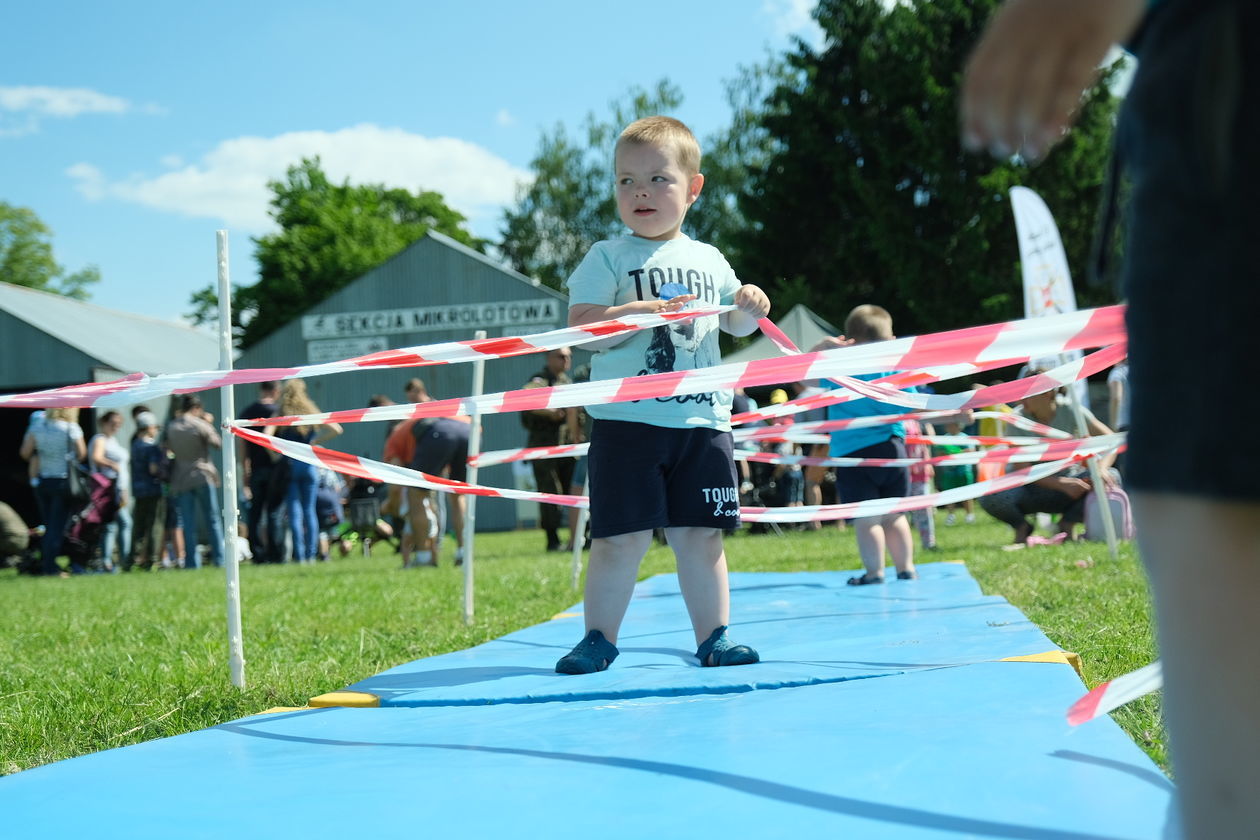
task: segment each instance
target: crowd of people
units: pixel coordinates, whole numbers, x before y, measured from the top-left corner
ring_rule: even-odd
[[[214,454],[224,445],[212,417],[194,393],[172,399],[170,419],[163,425],[145,404],[131,410],[135,430],[130,441],[119,440],[124,418],[117,410],[104,411],[96,419],[97,432],[85,441],[76,407],[33,412],[18,453],[26,460],[39,520],[28,524],[8,503],[3,506],[5,532],[4,557],[16,558],[21,571],[49,576],[138,570],[187,569],[224,565],[226,541],[222,522],[221,481]],[[328,558],[331,545],[337,544],[345,554],[360,530],[347,523],[346,508],[356,491],[334,472],[290,459],[257,445],[242,443],[238,451],[241,460],[244,513],[239,544],[243,555],[258,563],[309,563]],[[251,418],[318,412],[301,379],[283,385],[268,381],[260,386],[258,400],[241,415]],[[266,433],[310,443],[324,443],[342,432],[335,423],[317,426],[267,427]],[[388,540],[391,529],[383,521],[371,536]]]

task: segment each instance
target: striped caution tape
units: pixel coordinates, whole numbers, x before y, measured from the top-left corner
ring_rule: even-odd
[[[762,360],[644,376],[527,389],[420,403],[276,417],[264,420],[232,421],[241,425],[306,425],[378,421],[565,408],[600,403],[621,402],[812,379],[841,379],[856,393],[915,408],[971,408],[1015,401],[1067,383],[1111,365],[1124,356],[1122,307],[1106,307],[987,327]],[[852,379],[849,374],[929,363],[944,365],[1002,359],[1004,364],[1079,348],[1102,346],[1107,348],[1043,374],[955,395],[908,394],[881,384]],[[949,353],[969,353],[970,359],[959,359]],[[943,340],[950,336],[965,336],[968,340]]]
[[[1067,720],[1070,725],[1076,726],[1112,711],[1117,708],[1156,690],[1162,688],[1162,666],[1160,660],[1156,661],[1135,671],[1099,685],[1078,700],[1068,709]]]
[[[547,503],[570,507],[587,507],[588,497],[476,485],[431,475],[407,468],[274,436],[232,425],[231,432],[239,437],[296,460],[331,469],[336,472],[376,481],[452,493]],[[832,520],[881,515],[955,503],[990,493],[1028,484],[1053,474],[1089,456],[1079,454],[1072,457],[1046,463],[977,483],[932,494],[892,499],[879,499],[846,504],[787,508],[741,507],[741,520],[749,522],[796,522]]]
[[[441,365],[511,357],[542,352],[561,347],[575,346],[637,330],[724,313],[736,309],[732,305],[666,313],[647,313],[520,337],[511,336],[441,343],[382,351],[339,361],[304,366],[207,371],[149,376],[138,372],[110,382],[89,383],[22,394],[0,396],[0,407],[117,407],[168,395],[195,392],[223,386],[312,377],[357,370]]]

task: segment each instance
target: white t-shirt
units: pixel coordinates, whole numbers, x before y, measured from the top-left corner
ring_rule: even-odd
[[[661,286],[671,282],[683,283],[697,298],[696,304],[718,305],[731,303],[740,284],[726,260],[717,249],[684,236],[662,242],[630,236],[602,241],[593,246],[567,282],[571,306],[585,304],[616,306],[639,300],[657,300]],[[717,316],[711,316],[684,323],[640,331],[615,346],[597,352],[592,362],[591,380],[616,379],[710,367],[720,363]],[[587,406],[588,413],[594,418],[637,422],[672,428],[708,427],[726,431],[730,429],[732,391],[723,391]]]

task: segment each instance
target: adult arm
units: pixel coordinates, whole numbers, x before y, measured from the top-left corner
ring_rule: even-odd
[[[29,461],[36,452],[36,442],[33,434],[28,432],[24,436],[19,450],[19,454],[22,459]]]
[[[328,423],[320,425],[318,435],[311,440],[312,445],[317,445],[343,434],[343,427],[337,423]]]

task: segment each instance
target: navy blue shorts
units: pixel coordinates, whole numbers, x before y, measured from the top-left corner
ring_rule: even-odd
[[[847,503],[866,501],[875,499],[904,497],[909,495],[909,469],[893,467],[837,467],[836,472],[836,489],[840,502]],[[903,438],[893,437],[884,442],[872,445],[847,454],[845,457],[866,458],[908,458]]]
[[[678,429],[625,421],[595,420],[589,453],[591,534],[594,539],[667,527],[695,527],[733,530],[739,526],[739,506],[731,433],[704,428]]]
[[[416,448],[411,467],[430,475],[441,476],[446,466],[450,468],[449,478],[459,481],[466,480],[468,447],[470,428],[469,423],[442,417],[429,425],[424,434],[417,439]]]

